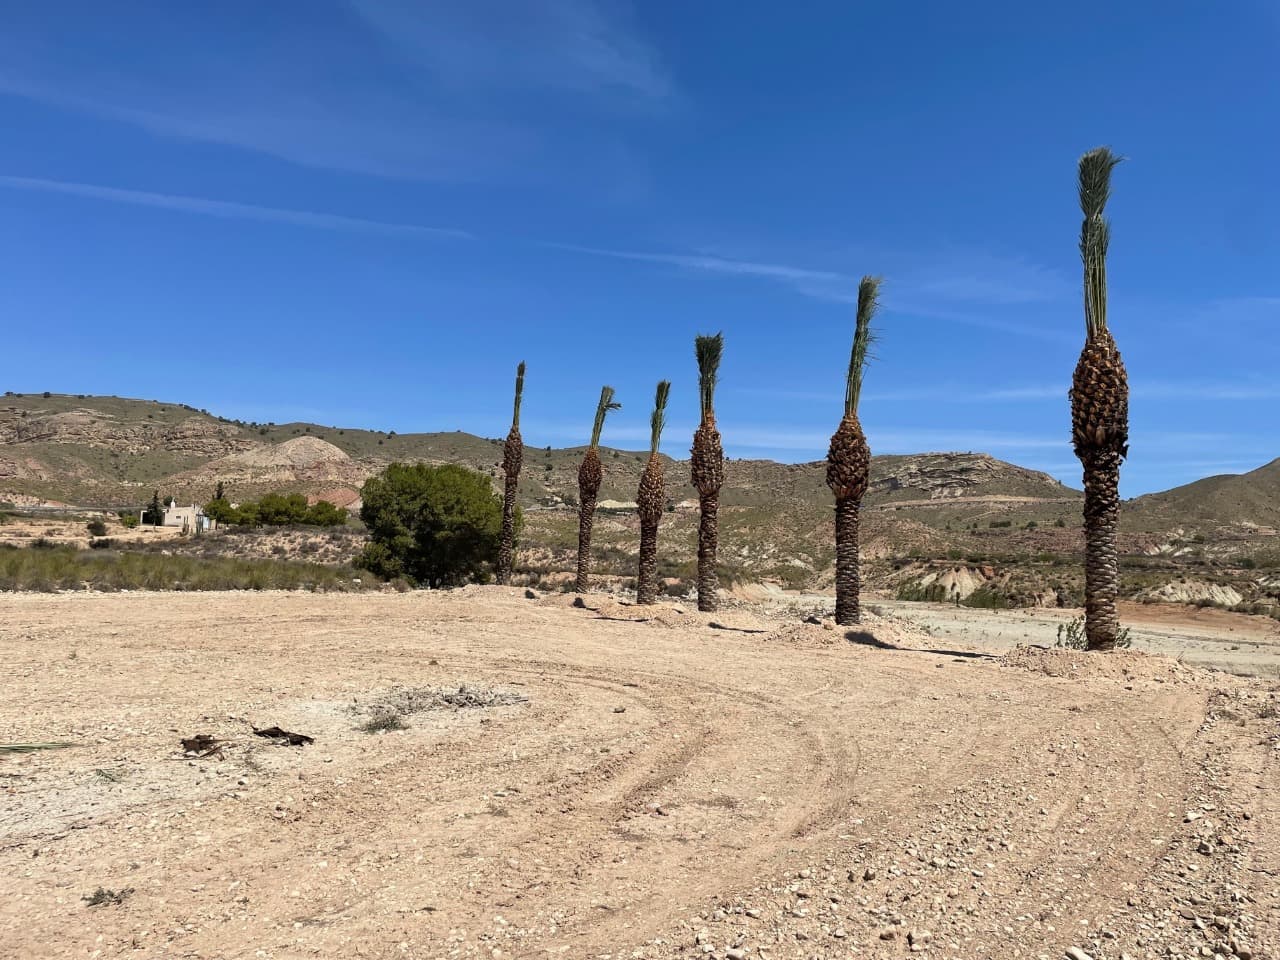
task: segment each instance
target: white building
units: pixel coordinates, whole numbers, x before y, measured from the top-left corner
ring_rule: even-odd
[[[180,527],[184,533],[201,533],[216,529],[217,524],[216,520],[205,515],[202,508],[193,504],[186,506],[180,506],[171,500],[164,508],[162,527]],[[140,522],[145,522],[145,510],[140,515]]]

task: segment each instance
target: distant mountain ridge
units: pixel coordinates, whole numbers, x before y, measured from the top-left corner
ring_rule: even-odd
[[[184,500],[208,500],[215,484],[222,481],[235,496],[253,497],[271,489],[354,490],[388,463],[398,461],[454,462],[500,477],[501,440],[458,432],[405,434],[304,423],[261,424],[232,421],[183,404],[96,396],[9,394],[0,399],[0,501],[53,501],[88,506],[119,507],[137,505],[156,488]],[[867,508],[936,516],[939,510],[1005,503],[1072,504],[1081,494],[1048,475],[976,452],[875,456]],[[1126,503],[1125,514],[1153,529],[1190,522],[1280,525],[1280,464],[1280,459],[1246,474],[1212,477]],[[726,506],[758,507],[775,504],[829,505],[823,462],[791,464],[746,459],[730,461],[722,500]],[[520,492],[527,508],[561,506],[576,501],[576,471],[583,447],[526,449]],[[605,480],[601,500],[631,501],[646,453],[604,447]],[[697,498],[682,463],[668,460],[668,493],[674,503]]]
[[[360,483],[388,463],[399,460],[460,463],[494,474],[501,457],[500,441],[462,433],[397,434],[303,423],[261,425],[230,421],[182,404],[104,397],[56,395],[8,395],[0,405],[0,500],[7,494],[94,506],[130,505],[157,486],[182,499],[201,500],[219,480],[245,496],[284,486],[301,489]],[[870,499],[874,501],[953,499],[975,494],[1059,498],[1079,495],[1051,477],[980,454],[936,454],[876,457]],[[822,463],[784,464],[763,460],[733,460],[729,467],[724,502],[745,505],[828,496]],[[526,449],[521,492],[528,505],[554,505],[576,497],[576,471],[583,447]],[[606,447],[604,499],[630,500],[643,465],[644,453]],[[676,501],[697,496],[679,468],[668,471],[670,493]]]

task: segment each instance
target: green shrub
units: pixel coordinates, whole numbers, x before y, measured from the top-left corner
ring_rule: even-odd
[[[898,590],[896,598],[901,601],[924,602],[945,602],[949,599],[945,586],[937,582],[926,585],[915,582],[901,584]]]
[[[1055,646],[1061,648],[1081,650],[1087,649],[1087,640],[1084,617],[1081,616],[1057,627],[1057,638]],[[1119,631],[1117,637],[1117,648],[1131,648],[1132,642],[1129,627],[1122,627]]]
[[[94,537],[102,537],[106,535],[107,531],[107,525],[102,519],[94,519],[89,521],[86,525],[89,534]]]
[[[496,559],[501,534],[502,504],[485,475],[454,464],[440,466],[395,463],[365,483],[362,492],[361,518],[372,537],[356,564],[390,580],[403,577],[416,585],[454,585],[473,580],[485,580]]]
[[[1012,520],[994,520],[989,523],[989,528],[1010,528],[1012,525]]]
[[[127,529],[135,529],[139,524],[139,518],[133,511],[119,511],[118,517],[122,525]]]

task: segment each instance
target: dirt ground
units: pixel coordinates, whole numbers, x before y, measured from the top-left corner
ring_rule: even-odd
[[[1280,623],[1271,618],[1179,604],[1119,603],[1122,625],[1129,628],[1133,649],[1170,656],[1191,664],[1242,675],[1280,678]],[[932,635],[1003,651],[1021,644],[1056,645],[1058,627],[1083,613],[1078,609],[1029,608],[1005,611],[963,607],[940,603],[920,603],[897,601],[873,601],[874,605],[928,630]]]
[[[7,595],[0,599],[0,655],[8,680],[0,708],[0,742],[69,741],[73,747],[0,756],[0,954],[5,957],[394,958],[503,957],[630,958],[1020,958],[1277,957],[1280,946],[1280,693],[1274,680],[1236,678],[1138,652],[1100,656],[1023,647],[1003,656],[874,616],[857,632],[744,610],[712,616],[669,604],[640,609],[594,595],[582,610],[560,595],[528,599],[522,590],[491,587],[405,595],[217,594]],[[203,733],[221,741],[219,754],[186,756],[179,741]],[[252,734],[274,724],[315,738],[293,747]],[[392,704],[408,711],[383,733],[364,730]]]

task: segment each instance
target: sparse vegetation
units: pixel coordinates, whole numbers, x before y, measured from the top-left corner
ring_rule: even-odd
[[[1069,649],[1084,650],[1089,649],[1086,631],[1085,617],[1077,617],[1064,624],[1060,624],[1057,629],[1056,647]],[[1116,634],[1116,648],[1128,648],[1132,646],[1132,642],[1129,628],[1123,626]]]
[[[107,549],[86,552],[63,546],[51,545],[43,549],[0,547],[0,591],[27,590],[45,592],[89,589],[103,591],[134,589],[203,591],[237,589],[260,590],[358,590],[378,585],[369,577],[363,585],[352,581],[360,576],[350,568],[299,562],[223,558],[215,559]]]
[[[119,905],[134,892],[132,888],[124,888],[116,890],[99,886],[92,894],[85,895],[81,898],[90,907],[106,905]]]

